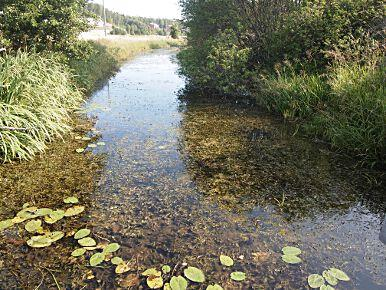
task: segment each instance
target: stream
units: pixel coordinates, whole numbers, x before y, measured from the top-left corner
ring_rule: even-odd
[[[133,269],[159,268],[166,263],[175,269],[175,275],[181,275],[184,265],[198,267],[206,274],[205,284],[190,284],[190,289],[205,289],[208,284],[216,283],[227,289],[308,289],[307,276],[334,267],[344,270],[352,280],[339,283],[334,289],[386,290],[386,225],[385,219],[386,189],[372,181],[375,175],[373,171],[356,168],[353,161],[329,150],[326,146],[294,135],[292,126],[258,108],[253,102],[219,98],[187,90],[184,79],[179,76],[174,51],[158,50],[127,62],[114,77],[90,99],[87,105],[88,116],[95,120],[94,133],[107,145],[87,150],[103,157],[103,165],[98,174],[97,186],[89,195],[84,223],[100,238],[120,244],[119,256],[132,263]],[[111,266],[96,268],[84,289],[108,289],[123,288],[125,275],[117,276]],[[301,263],[293,265],[285,263],[281,258],[281,251],[286,245],[301,248]],[[234,282],[228,277],[233,270],[246,272],[246,279],[241,282]],[[220,254],[231,256],[236,263],[231,267],[223,267],[219,261]],[[61,280],[66,289],[80,289],[83,287]],[[147,289],[145,280],[131,289]],[[6,282],[0,280],[0,289],[9,289]]]

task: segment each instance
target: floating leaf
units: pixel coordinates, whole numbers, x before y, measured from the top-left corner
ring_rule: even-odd
[[[64,203],[69,204],[69,203],[74,204],[78,203],[79,201],[77,197],[71,196],[72,197],[68,197],[64,199]]]
[[[292,264],[297,264],[303,261],[297,256],[293,255],[282,255],[282,260],[287,263]]]
[[[78,257],[84,255],[86,253],[86,249],[84,248],[80,248],[75,250],[70,254],[74,257]]]
[[[91,148],[95,148],[98,146],[95,144],[88,144],[88,147]]]
[[[186,290],[188,285],[188,283],[186,279],[184,277],[180,276],[176,277],[177,276],[173,276],[170,281],[170,286],[172,290]]]
[[[97,142],[97,145],[100,146],[105,146],[106,145],[105,142]]]
[[[81,140],[83,138],[80,136],[75,136],[74,139],[77,140]]]
[[[101,248],[97,246],[89,247],[88,248],[87,246],[83,248],[86,249],[87,251],[91,251]]]
[[[89,237],[84,238],[80,239],[79,238],[78,242],[81,246],[86,247],[91,247],[96,246],[96,241],[93,239]]]
[[[238,272],[240,271],[231,273],[230,278],[235,281],[242,281],[246,279],[246,274],[243,272]]]
[[[30,247],[39,248],[47,247],[51,245],[52,244],[52,240],[46,236],[32,236],[27,242],[27,243]]]
[[[58,240],[59,240],[64,237],[64,233],[60,231],[53,231],[55,232],[48,233],[45,235],[49,238],[50,238],[52,242],[54,242]]]
[[[170,272],[171,271],[171,267],[168,265],[163,265],[161,269],[164,274],[166,274]]]
[[[170,283],[165,283],[164,286],[163,290],[172,290],[171,285],[170,287]]]
[[[79,148],[75,150],[77,151],[75,152],[80,153],[82,153],[86,150],[83,148]]]
[[[21,217],[30,216],[30,215],[35,213],[38,209],[37,207],[26,207],[28,208],[23,208],[22,210],[17,213],[17,216]]]
[[[45,217],[45,222],[51,224],[52,224],[64,218],[65,212],[62,210],[56,210],[54,211],[53,211],[49,214],[50,215]]]
[[[52,209],[46,208],[41,208],[39,209],[34,213],[38,216],[45,216],[50,215],[53,211]]]
[[[287,246],[283,248],[282,251],[284,255],[294,255],[296,256],[301,254],[301,250],[299,248],[290,246]]]
[[[322,285],[320,288],[320,290],[335,290],[335,288],[331,287],[333,286],[327,285]]]
[[[115,270],[115,273],[120,274],[130,271],[130,269],[128,265],[124,263],[122,263],[118,265],[117,266]]]
[[[64,215],[67,217],[69,217],[77,215],[81,213],[85,210],[85,207],[83,206],[73,206],[75,207],[68,208],[65,213]]]
[[[162,275],[161,272],[154,268],[150,268],[146,270],[141,274],[144,276],[160,276]]]
[[[79,230],[75,233],[74,238],[78,240],[79,239],[85,238],[86,237],[90,235],[91,231],[88,229],[82,229],[80,230]]]
[[[146,282],[147,280],[147,285],[152,289],[158,289],[162,287],[163,285],[163,281],[162,277],[156,276],[148,276]]]
[[[185,277],[186,277],[190,280],[194,282],[201,283],[205,282],[205,276],[203,272],[199,269],[195,267],[189,267],[185,269],[184,272]]]
[[[220,255],[220,261],[222,265],[229,267],[234,265],[234,262],[232,258],[228,256],[224,255]]]
[[[40,220],[32,220],[27,223],[26,223],[25,227],[26,231],[28,231],[30,233],[34,233],[43,228],[40,226],[42,225],[42,221]]]
[[[223,287],[217,284],[213,284],[215,285],[210,285],[205,289],[208,290],[223,290]]]
[[[14,223],[13,219],[7,219],[9,220],[0,221],[0,231],[1,231],[8,228],[13,226],[14,224]]]
[[[330,268],[329,270],[330,274],[336,278],[337,279],[343,281],[350,281],[350,279],[346,273],[341,270],[340,270],[336,268]]]
[[[322,275],[329,284],[334,286],[338,284],[338,279],[333,276],[330,272],[329,270],[325,270],[327,271],[323,271]]]
[[[81,138],[83,139],[81,140],[86,141],[90,141],[91,139],[91,138],[86,136]]]
[[[324,279],[321,275],[317,274],[312,274],[308,276],[308,283],[311,288],[320,288],[323,284],[324,286]]]
[[[120,248],[120,245],[117,243],[111,243],[107,245],[104,250],[105,253],[112,253],[116,251]]]
[[[24,203],[22,207],[24,209],[29,207],[30,205],[28,202],[26,203]]]
[[[115,257],[111,259],[111,263],[115,265],[118,265],[124,263],[123,259],[119,257]]]
[[[91,256],[90,261],[90,266],[94,266],[93,267],[98,265],[102,263],[103,262],[105,258],[105,254],[103,253],[95,253],[95,254]]]

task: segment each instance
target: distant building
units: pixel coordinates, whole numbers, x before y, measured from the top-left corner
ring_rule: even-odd
[[[157,24],[155,23],[151,23],[149,24],[150,28],[155,29],[160,29],[160,26]]]
[[[104,23],[100,18],[98,19],[89,18],[88,21],[89,24],[93,27],[98,29],[99,28],[104,28]],[[109,23],[106,23],[106,28],[108,29],[112,29],[113,25]]]

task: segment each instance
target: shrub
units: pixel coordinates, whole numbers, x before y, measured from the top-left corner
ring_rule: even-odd
[[[6,56],[0,59],[0,110],[0,159],[6,162],[16,158],[23,159],[29,159],[46,148],[46,142],[60,137],[69,130],[70,112],[78,108],[82,101],[82,95],[75,87],[69,70],[59,61],[58,57],[51,55],[42,56],[38,54],[18,52],[16,56]]]

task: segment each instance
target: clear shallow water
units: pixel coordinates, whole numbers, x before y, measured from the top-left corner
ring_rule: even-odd
[[[353,281],[340,283],[336,289],[386,289],[386,246],[379,240],[385,209],[385,188],[369,188],[363,181],[374,173],[358,171],[340,157],[319,146],[291,135],[281,122],[247,103],[239,103],[181,92],[185,82],[176,73],[178,66],[173,62],[174,52],[159,51],[138,58],[124,65],[119,73],[90,100],[91,117],[96,117],[96,127],[107,146],[94,150],[107,156],[97,189],[91,196],[89,222],[98,236],[121,243],[121,257],[135,261],[135,267],[159,267],[165,263],[173,266],[184,262],[203,269],[209,281],[218,283],[227,289],[307,289],[307,276],[334,266],[347,272]],[[288,265],[281,260],[281,248],[291,244],[302,249],[302,264]],[[116,288],[119,282],[111,271],[98,269],[96,274],[99,286],[106,288]],[[232,270],[221,267],[218,261],[219,254],[226,254],[235,258],[236,262]],[[247,279],[243,283],[230,282],[229,275],[234,269],[247,272]]]

